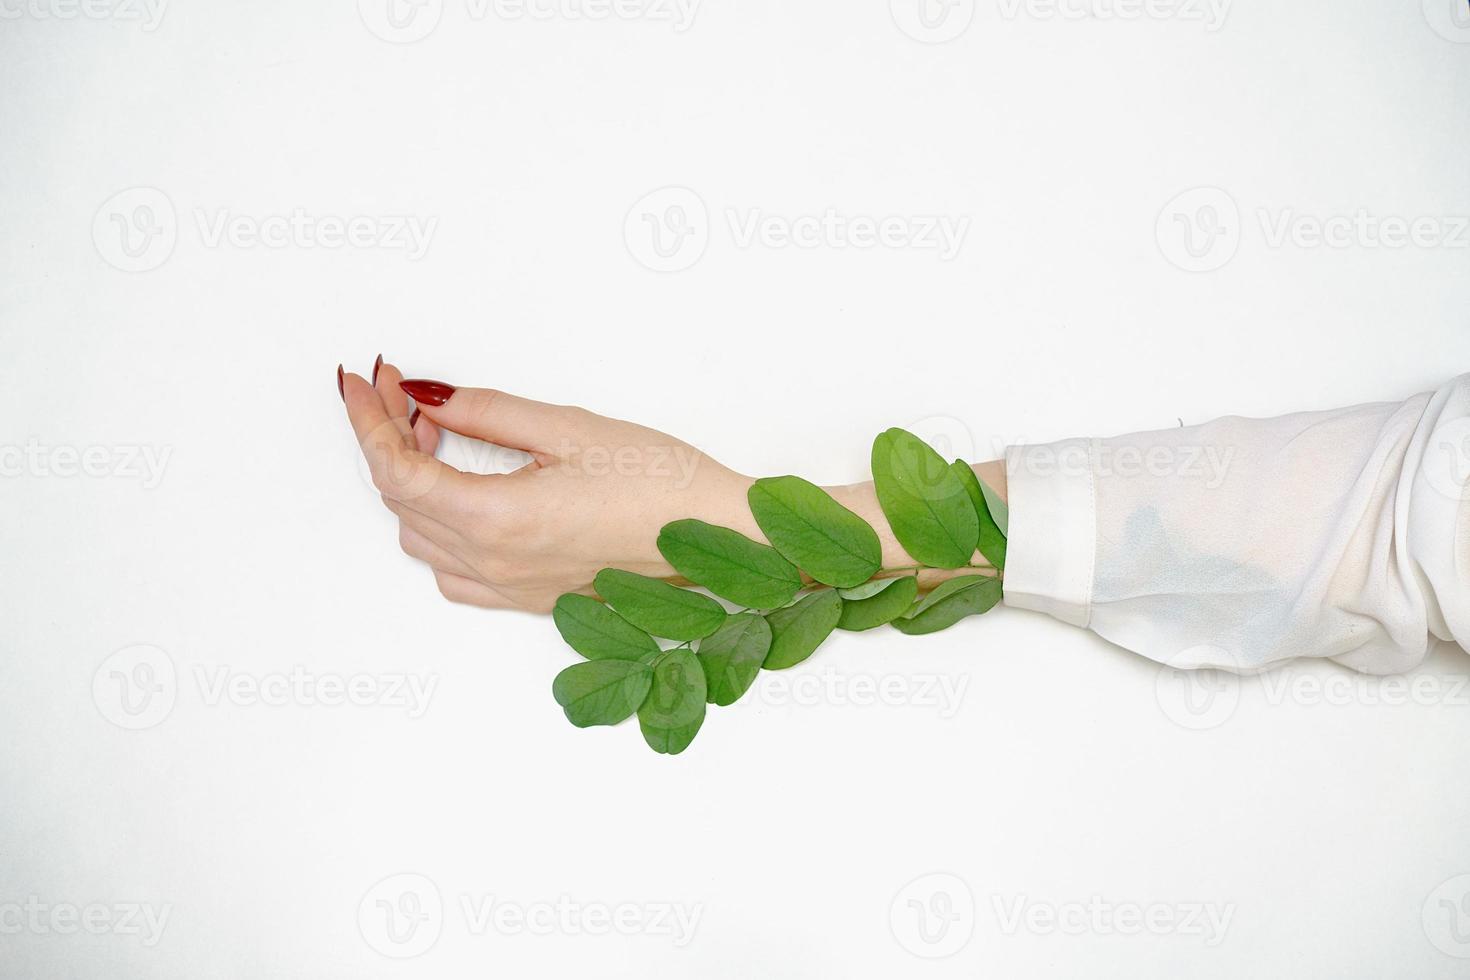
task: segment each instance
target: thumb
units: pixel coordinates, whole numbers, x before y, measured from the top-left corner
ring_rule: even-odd
[[[576,408],[533,401],[493,389],[459,388],[437,381],[414,379],[401,382],[402,389],[417,402],[423,415],[437,425],[465,436],[536,454],[554,454],[568,442],[578,440],[586,413]]]

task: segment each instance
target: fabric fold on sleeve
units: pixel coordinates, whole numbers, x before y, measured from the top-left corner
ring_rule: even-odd
[[[1260,419],[1229,417],[1198,425],[1114,437],[1010,448],[1007,453],[1010,519],[1005,602],[1085,627],[1130,650],[1175,666],[1254,671],[1299,657],[1328,658],[1359,671],[1383,674],[1412,669],[1439,638],[1470,645],[1470,379],[1469,375],[1406,401]]]

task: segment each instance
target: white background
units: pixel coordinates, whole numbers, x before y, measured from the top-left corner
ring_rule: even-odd
[[[0,9],[0,973],[7,977],[1464,977],[1470,971],[1470,661],[1448,646],[1423,671],[1407,704],[1382,685],[1320,665],[1262,682],[1191,682],[1077,630],[1008,609],[934,637],[840,635],[788,676],[812,685],[794,697],[758,687],[739,706],[714,712],[690,752],[657,757],[635,729],[571,729],[549,696],[552,676],[574,660],[546,618],[453,607],[397,548],[394,524],[365,484],[332,378],[338,360],[365,374],[380,350],[413,375],[573,402],[676,432],[747,474],[798,472],[825,483],[863,478],[872,433],[909,423],[986,459],[1008,443],[1402,398],[1470,367],[1470,24],[1457,27],[1448,0],[959,1],[930,8],[925,29],[912,0],[705,0],[687,21],[640,0],[619,8],[642,16],[587,17],[588,9],[436,0],[392,30],[380,0],[78,8],[5,0]],[[750,216],[968,221],[958,254],[821,240],[814,248],[742,240]],[[421,717],[394,705],[264,704],[211,686],[220,679],[313,675],[385,684],[406,674],[436,684]],[[380,242],[329,248],[302,232],[271,245],[213,236],[214,222],[408,217],[434,229],[422,256]],[[552,922],[547,934],[478,922],[487,899],[534,915],[539,903],[699,911],[692,939],[646,919],[635,935]],[[415,938],[384,932],[385,902],[409,890],[425,901]],[[1359,213],[1372,219],[1335,246],[1312,242],[1311,222]],[[1372,223],[1430,218],[1419,244],[1384,245]],[[161,936],[137,932],[115,906],[167,913]],[[53,909],[102,905],[96,935]],[[1081,904],[1126,911],[1045,927]],[[650,221],[687,247],[660,260]],[[1192,907],[1229,910],[1223,938]],[[128,459],[167,453],[160,473]]]

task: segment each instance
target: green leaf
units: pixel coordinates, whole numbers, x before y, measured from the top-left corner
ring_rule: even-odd
[[[767,614],[765,618],[771,629],[772,640],[763,664],[764,669],[773,670],[789,668],[808,658],[835,629],[842,612],[843,602],[835,591],[824,590],[807,595],[793,605]]]
[[[753,613],[743,613],[729,617],[723,626],[712,635],[700,641],[698,656],[704,671],[708,687],[707,700],[717,705],[728,706],[738,700],[753,683],[771,646],[772,632],[765,618]]]
[[[974,508],[958,477],[932,448],[907,431],[893,427],[876,437],[872,451],[872,470],[879,503],[898,541],[919,564],[940,568],[957,568],[968,563],[976,549],[980,527]]]
[[[674,586],[661,580],[621,570],[608,568],[598,573],[594,581],[594,587],[622,617],[635,626],[656,636],[681,641],[690,641],[709,635],[724,622],[726,611],[720,604],[707,596]]]
[[[868,630],[891,622],[910,608],[918,592],[918,581],[916,575],[890,580],[891,584],[871,597],[854,601],[844,600],[837,628],[850,631]]]
[[[881,563],[881,545],[877,534],[867,522],[812,483],[795,476],[758,479],[748,490],[748,501],[756,522],[778,552],[818,582],[837,587],[851,587],[863,583],[879,570]]]
[[[983,493],[990,513],[1002,535],[1008,537],[1008,505],[990,485],[980,480]]]
[[[892,622],[893,627],[906,634],[917,635],[940,631],[969,616],[982,614],[989,611],[1002,599],[1002,585],[1000,579],[986,576],[970,575],[948,580],[936,588],[908,614]]]
[[[606,659],[576,664],[561,671],[553,681],[553,694],[571,722],[579,728],[600,725],[614,725],[631,716],[648,696],[655,670],[646,663],[617,659]]]
[[[590,660],[614,659],[621,660],[635,660],[650,652],[657,652],[659,648],[654,639],[602,603],[590,597],[569,592],[558,599],[553,610],[554,623],[568,645]]]
[[[854,588],[837,590],[840,597],[845,600],[856,601],[869,598],[891,586],[899,579],[895,578],[875,578]]]
[[[661,554],[681,575],[732,602],[758,609],[780,608],[790,602],[802,585],[800,572],[773,548],[753,541],[733,530],[687,518],[664,525],[656,543]]]
[[[992,516],[985,494],[983,485],[970,465],[962,460],[956,460],[951,467],[959,478],[971,500],[979,521],[979,533],[978,550],[996,569],[1004,569],[1007,542],[1004,534]]]
[[[707,684],[703,668],[693,652],[684,648],[676,648],[660,658],[654,668],[651,692],[638,710],[640,728],[646,743],[658,753],[675,755],[687,748],[701,727],[706,713]]]

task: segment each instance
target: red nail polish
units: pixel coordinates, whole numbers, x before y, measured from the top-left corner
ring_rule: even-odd
[[[337,370],[337,382],[339,393],[345,403],[344,372],[343,366],[339,363]]]
[[[415,427],[416,423],[419,418],[421,413],[418,407],[415,407],[409,419],[410,428],[412,429]]]
[[[371,382],[375,387],[379,372],[379,371],[383,363],[383,358],[381,354],[378,354],[374,363]]]
[[[441,382],[430,380],[407,380],[400,382],[400,387],[417,402],[434,407],[441,406],[446,403],[456,390],[453,386]]]

